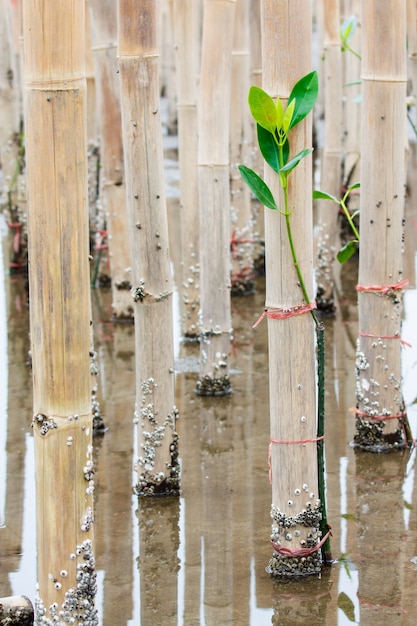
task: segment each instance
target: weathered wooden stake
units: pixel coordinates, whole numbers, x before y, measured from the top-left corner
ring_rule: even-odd
[[[28,197],[30,315],[33,379],[33,423],[35,446],[37,503],[38,591],[36,611],[39,624],[48,624],[62,612],[69,619],[77,617],[77,624],[98,625],[94,603],[96,584],[92,539],[93,497],[92,425],[89,351],[90,341],[89,243],[88,238],[85,56],[84,51],[84,0],[65,1],[25,0],[23,4],[23,21],[25,64],[25,121]]]
[[[404,279],[402,265],[403,227],[405,185],[406,63],[406,11],[405,0],[366,0],[362,5],[362,108],[361,208],[360,223],[361,233],[358,286],[359,328],[356,364],[357,379],[356,390],[356,431],[354,442],[358,447],[374,452],[390,450],[406,445],[408,437],[405,431],[407,420],[401,386],[401,328],[402,292],[408,281]],[[379,54],[383,41],[384,55]]]
[[[310,575],[320,571],[321,558],[319,549],[321,509],[318,494],[316,427],[316,395],[315,324],[309,312],[284,319],[268,319],[270,402],[270,459],[272,487],[272,535],[275,551],[269,565],[271,575],[285,577]],[[261,7],[263,74],[263,87],[273,98],[281,97],[285,108],[292,86],[311,70],[311,40],[312,24],[311,5],[300,0],[262,0]],[[291,309],[305,304],[291,254],[284,217],[275,211],[265,210],[266,276],[266,310]],[[311,157],[302,160],[288,179],[289,206],[294,243],[307,293],[312,294],[313,286],[312,195],[307,191],[312,189],[312,174]],[[312,122],[310,115],[290,133],[291,155],[312,144]],[[265,179],[280,207],[284,206],[283,196],[277,175],[266,166]]]
[[[173,322],[172,305],[173,289],[170,262],[165,194],[165,188],[159,90],[156,0],[118,0],[118,49],[122,102],[122,123],[125,158],[127,198],[130,240],[133,261],[131,294],[135,318],[136,374],[136,402],[135,421],[138,425],[138,440],[139,458],[137,462],[138,482],[136,490],[139,495],[179,495],[178,436],[175,429],[178,412],[175,405],[173,358]]]
[[[230,219],[229,144],[230,112],[231,58],[236,0],[205,0],[204,7],[202,52],[199,100],[198,104],[199,118],[198,124],[199,132],[198,161],[200,233],[200,296],[201,308],[200,331],[200,374],[196,389],[198,395],[225,395],[231,392],[228,362],[231,336],[230,279]]]

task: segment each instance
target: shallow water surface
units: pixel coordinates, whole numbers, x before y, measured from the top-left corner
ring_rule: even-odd
[[[126,625],[156,626],[283,625],[342,625],[355,623],[384,626],[417,624],[417,541],[415,455],[405,451],[380,456],[356,451],[349,445],[354,433],[354,360],[357,329],[354,278],[343,281],[336,320],[326,320],[326,457],[329,523],[333,526],[332,550],[336,563],[319,577],[295,581],[273,581],[265,570],[273,551],[269,544],[271,491],[268,479],[269,408],[268,403],[267,323],[251,328],[264,306],[264,279],[258,279],[256,295],[232,300],[234,335],[231,358],[233,393],[230,397],[211,399],[194,395],[198,346],[176,344],[176,400],[180,415],[178,425],[182,474],[181,498],[138,499],[131,493],[135,479],[132,469],[136,456],[133,417],[135,394],[134,365],[134,327],[111,323],[110,294],[105,289],[92,292],[98,358],[101,408],[108,431],[95,441],[96,478],[95,521],[99,620],[103,626]],[[0,312],[2,322],[1,369],[9,374],[2,377],[0,491],[0,595],[25,594],[34,599],[36,579],[34,466],[31,421],[31,374],[28,364],[28,316],[22,277],[9,276],[5,275]],[[415,416],[417,342],[404,352],[404,393],[415,433]],[[415,337],[416,290],[405,292],[406,315],[402,336],[412,344]]]

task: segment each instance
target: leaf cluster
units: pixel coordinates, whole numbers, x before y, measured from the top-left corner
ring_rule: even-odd
[[[289,159],[290,147],[288,138],[290,131],[308,115],[316,102],[318,91],[318,81],[317,72],[313,71],[300,79],[294,86],[291,92],[285,110],[281,99],[277,98],[276,102],[260,87],[254,86],[250,88],[248,100],[251,113],[257,124],[258,145],[265,160],[278,175],[282,186],[286,190],[288,176],[303,158],[311,153],[312,149],[308,147]],[[272,193],[264,181],[251,169],[243,165],[238,166],[243,179],[260,202],[271,209],[279,211]],[[279,212],[287,214],[287,210]]]

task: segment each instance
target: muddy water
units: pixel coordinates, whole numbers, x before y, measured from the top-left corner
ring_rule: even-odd
[[[178,425],[182,474],[181,498],[139,500],[131,493],[135,479],[132,469],[136,456],[133,417],[135,391],[133,326],[112,324],[109,291],[92,291],[96,348],[100,367],[100,403],[108,431],[95,441],[96,480],[95,521],[98,586],[97,602],[102,626],[203,626],[324,625],[415,626],[417,622],[417,538],[415,453],[399,452],[388,455],[372,455],[354,450],[349,444],[354,435],[354,363],[357,332],[356,267],[353,259],[340,273],[337,318],[326,322],[326,461],[329,519],[333,531],[332,550],[336,562],[318,578],[286,582],[272,580],[265,570],[273,550],[269,546],[271,490],[268,477],[269,405],[268,401],[267,324],[251,329],[264,307],[264,280],[259,277],[255,295],[232,301],[234,336],[231,357],[233,394],[226,398],[209,399],[196,396],[198,347],[181,344],[176,323],[176,400],[180,415]],[[3,234],[3,255],[0,262],[0,595],[26,594],[34,600],[36,580],[36,546],[33,442],[31,431],[31,374],[28,364],[28,316],[23,278],[6,275],[10,242]],[[404,351],[404,393],[415,437],[417,429],[417,412],[413,404],[417,394],[417,330],[416,326],[417,290],[406,290],[403,338],[414,345]],[[174,257],[174,275],[179,285],[178,232],[178,201],[169,199]],[[414,252],[407,253],[406,266],[414,288]],[[409,240],[413,241],[416,229],[411,218]],[[175,180],[171,179],[172,193],[175,197]]]
[[[333,530],[332,550],[337,562],[318,579],[286,582],[274,582],[264,570],[270,557],[270,487],[268,479],[267,447],[269,436],[267,351],[267,324],[261,324],[255,331],[250,327],[264,307],[264,281],[259,279],[255,296],[233,300],[233,323],[235,331],[231,360],[234,393],[228,398],[208,399],[195,396],[197,346],[177,344],[176,372],[183,493],[179,499],[140,500],[132,495],[134,450],[133,420],[134,394],[133,327],[110,323],[110,293],[97,290],[93,292],[96,344],[100,366],[101,407],[109,431],[94,443],[97,467],[95,527],[100,621],[103,626],[230,625],[246,626],[313,624],[413,625],[417,624],[417,540],[415,455],[403,452],[383,456],[357,452],[348,445],[354,434],[354,346],[357,333],[354,276],[348,276],[340,293],[337,320],[326,322],[327,411],[326,452],[329,520]],[[1,447],[0,516],[0,596],[23,593],[34,599],[36,577],[33,460],[33,441],[30,428],[31,414],[30,372],[27,363],[28,347],[28,318],[22,277],[6,277],[4,308],[0,310],[5,340],[0,346],[2,363]],[[409,405],[417,394],[415,373],[417,342],[405,352],[404,391]],[[404,324],[403,338],[412,340],[414,315],[411,311]],[[415,310],[417,293],[411,289],[405,295],[407,310]],[[413,422],[416,412],[411,404],[410,415]]]

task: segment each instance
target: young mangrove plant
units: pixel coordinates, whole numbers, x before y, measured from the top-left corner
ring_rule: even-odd
[[[288,427],[291,437],[283,437],[285,426],[279,415],[275,426],[271,412],[270,474],[271,480],[276,480],[277,469],[285,463],[285,451],[275,458],[273,444],[295,444],[294,446],[279,445],[280,451],[290,447],[294,449],[290,466],[288,485],[273,488],[273,498],[280,501],[281,508],[273,504],[271,514],[274,521],[272,529],[272,545],[275,551],[268,568],[270,574],[285,577],[297,577],[318,573],[321,567],[320,548],[324,547],[323,552],[325,560],[330,560],[330,550],[324,491],[323,422],[324,415],[323,370],[324,353],[323,344],[323,328],[315,313],[316,304],[309,297],[306,281],[302,272],[294,241],[291,217],[295,209],[292,205],[291,187],[288,177],[301,161],[312,152],[312,148],[303,148],[292,157],[289,140],[290,132],[310,113],[316,101],[318,92],[317,72],[310,72],[299,80],[291,90],[286,108],[280,97],[275,101],[261,88],[252,86],[249,93],[249,107],[257,125],[259,146],[266,163],[277,175],[282,192],[279,206],[270,188],[260,176],[246,166],[239,166],[242,177],[258,200],[268,208],[282,215],[285,221],[285,228],[297,284],[301,291],[303,301],[301,305],[266,309],[264,316],[281,320],[310,311],[315,323],[320,348],[319,377],[320,386],[319,393],[320,405],[317,431],[305,412]],[[295,450],[307,457],[306,443],[318,442],[321,454],[315,456],[316,469],[319,458],[318,477],[304,467],[299,473],[295,471],[295,466],[302,463]],[[305,383],[300,368],[294,367],[294,375]],[[299,382],[296,386],[295,394],[299,394],[304,385]],[[295,509],[298,504],[301,508],[298,513]],[[275,427],[279,435],[273,434]],[[300,449],[296,444],[303,444]],[[280,378],[279,383],[285,384]]]
[[[290,148],[288,136],[291,129],[303,120],[313,108],[317,98],[318,90],[318,80],[316,72],[311,72],[296,83],[290,95],[287,107],[284,112],[283,102],[278,97],[276,104],[269,95],[260,87],[252,86],[249,93],[249,105],[251,113],[257,124],[259,148],[266,162],[278,175],[283,192],[284,200],[284,209],[279,209],[272,193],[266,183],[251,169],[243,165],[238,166],[243,179],[256,197],[263,205],[278,212],[284,216],[292,257],[306,305],[311,304],[300,269],[294,245],[290,218],[293,210],[289,207],[288,184],[289,175],[302,159],[312,152],[312,148],[305,148],[290,159]],[[312,308],[311,313],[316,323],[318,323],[316,316]]]
[[[353,256],[358,248],[360,239],[359,232],[354,222],[354,218],[359,215],[359,210],[351,214],[347,206],[347,201],[350,194],[353,190],[360,187],[360,183],[354,183],[348,187],[342,198],[339,200],[331,194],[316,189],[313,193],[313,199],[317,199],[330,200],[336,203],[342,211],[355,238],[344,244],[337,254],[337,260],[343,265],[347,260]]]

